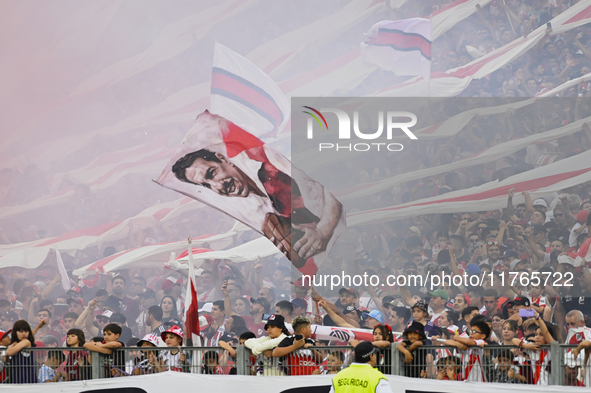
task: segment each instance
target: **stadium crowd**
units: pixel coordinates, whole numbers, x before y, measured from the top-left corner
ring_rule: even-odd
[[[380,286],[358,287],[347,285],[333,292],[325,287],[312,288],[293,272],[287,259],[272,256],[240,264],[217,260],[206,261],[197,280],[202,344],[222,349],[224,361],[215,350],[203,354],[203,373],[231,374],[227,359],[237,356],[237,346],[243,345],[252,352],[252,374],[286,373],[294,375],[338,372],[347,362],[347,351],[334,351],[325,356],[316,348],[326,345],[358,345],[358,341],[312,340],[312,325],[368,330],[381,354],[380,366],[387,373],[392,356],[401,356],[404,376],[547,385],[551,366],[546,345],[554,341],[576,345],[568,355],[566,383],[577,386],[589,383],[582,370],[588,368],[586,348],[591,347],[591,281],[589,249],[591,183],[586,183],[533,200],[523,191],[524,203],[513,205],[513,190],[509,191],[505,210],[422,215],[390,223],[347,228],[320,269],[318,275],[366,274],[380,276]],[[184,321],[186,271],[163,268],[133,268],[82,280],[72,275],[73,270],[122,250],[228,230],[234,222],[212,209],[204,209],[168,226],[130,230],[128,239],[78,251],[74,256],[62,255],[72,286],[64,292],[53,253],[38,269],[8,268],[0,269],[0,378],[7,383],[57,382],[88,378],[89,353],[98,352],[111,360],[110,376],[121,376],[187,370],[190,354],[177,348],[185,344]],[[541,100],[534,110],[523,108],[474,120],[454,137],[413,145],[381,166],[374,162],[346,163],[324,168],[319,180],[334,191],[404,173],[454,162],[501,143],[552,130],[589,116],[591,109],[584,98],[591,96],[591,86],[585,82],[558,93],[562,100]],[[482,100],[467,99],[432,104],[430,117],[421,119],[433,125],[467,109],[504,104],[514,97],[531,97],[591,72],[591,29],[588,25],[554,36],[550,26],[545,41],[485,79],[473,81],[463,95],[467,97],[503,97],[484,105]],[[539,27],[575,2],[569,1],[513,0],[490,3],[434,42],[434,72],[458,67]],[[586,124],[577,133],[549,142],[533,145],[496,162],[444,173],[432,178],[403,183],[390,190],[345,203],[347,211],[375,208],[421,199],[498,180],[574,156],[591,148],[591,131]],[[2,221],[1,244],[33,241],[127,218],[173,194],[158,194],[134,177],[124,189],[94,196],[87,185],[64,182],[60,189],[76,188],[71,203],[41,215],[28,214],[19,221]],[[0,207],[26,204],[49,193],[48,179],[56,175],[31,165],[23,171],[8,167],[0,172]],[[386,285],[386,276],[440,275],[484,277],[482,285]],[[411,1],[395,13],[398,18],[427,15],[448,2]],[[31,356],[28,347],[76,347]],[[148,350],[121,353],[121,347],[171,347],[158,353]],[[273,369],[266,361],[277,357],[292,366],[285,371]],[[469,360],[487,357],[492,366],[484,373]],[[235,246],[258,236],[252,230],[233,238]],[[447,352],[420,350],[422,346],[443,345]],[[485,354],[483,347],[509,347]],[[109,149],[96,143],[93,155]],[[78,160],[89,159],[79,152]]]
[[[387,255],[379,239],[384,236],[353,227],[348,228],[320,273],[335,272],[342,266],[349,266],[348,274],[424,276],[438,274],[485,277],[481,286],[458,285],[448,282],[435,287],[428,285],[388,286],[384,278],[378,287],[343,287],[333,293],[326,288],[311,288],[302,278],[295,280],[284,259],[270,257],[243,264],[217,260],[208,262],[198,278],[201,334],[204,346],[225,349],[230,357],[236,355],[236,344],[250,348],[253,357],[286,359],[291,375],[311,374],[338,370],[346,360],[345,355],[321,356],[311,345],[358,345],[358,341],[312,341],[312,325],[323,325],[372,331],[374,345],[382,350],[381,367],[390,367],[391,343],[398,342],[397,352],[404,358],[406,376],[548,384],[548,349],[540,347],[553,341],[578,345],[569,356],[581,357],[574,367],[585,365],[585,349],[591,345],[590,308],[589,236],[591,204],[575,194],[554,195],[532,201],[525,192],[525,203],[513,206],[511,189],[506,209],[482,213],[447,214],[421,218],[422,225],[403,229],[404,243]],[[109,356],[122,365],[130,359],[116,353],[121,346],[175,347],[157,355],[136,355],[135,363],[148,362],[136,368],[113,368],[113,377],[171,370],[181,371],[190,364],[178,347],[183,344],[183,316],[186,270],[149,271],[108,273],[92,286],[75,286],[64,294],[60,276],[50,263],[42,269],[0,278],[0,326],[3,346],[4,377],[13,382],[58,381],[85,377],[72,363],[84,365],[91,350]],[[467,351],[477,352],[486,346],[516,346],[495,356],[496,371],[476,374],[467,365]],[[464,364],[458,363],[450,374],[429,372],[428,364],[438,364],[440,354],[420,351],[420,345],[444,345],[463,354]],[[25,348],[32,347],[84,347],[48,359],[26,356]],[[203,356],[212,366],[204,372],[227,373],[231,369],[221,366],[216,352]],[[19,366],[32,366],[38,361],[39,375],[18,373]],[[510,378],[499,369],[504,362],[517,367]],[[264,367],[253,360],[253,372],[264,373]],[[292,324],[293,336],[284,324]],[[511,272],[520,276],[510,281]],[[541,378],[537,368],[544,366]]]

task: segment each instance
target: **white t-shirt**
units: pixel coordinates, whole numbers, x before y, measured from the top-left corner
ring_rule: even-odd
[[[576,247],[577,245],[577,238],[580,234],[584,233],[588,233],[588,229],[587,229],[586,225],[576,222],[570,232],[569,239],[569,246],[572,247]],[[585,225],[585,229],[580,233],[575,233],[575,230]]]

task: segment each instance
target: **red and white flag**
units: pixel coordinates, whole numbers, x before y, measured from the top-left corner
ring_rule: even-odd
[[[452,213],[500,209],[506,206],[508,189],[515,188],[515,194],[514,203],[524,203],[524,198],[520,193],[528,190],[533,199],[569,188],[586,182],[591,181],[591,151],[586,151],[577,155],[509,177],[500,182],[492,181],[476,187],[454,191],[434,197],[422,199],[399,205],[352,213],[347,216],[347,222],[351,225],[363,225],[414,217],[420,215],[440,213]]]
[[[229,215],[249,226],[273,242],[281,252],[289,258],[294,266],[304,274],[314,275],[318,269],[318,264],[325,259],[330,249],[345,226],[343,206],[323,186],[292,165],[288,159],[256,137],[229,121],[206,111],[198,116],[194,125],[163,171],[157,182],[166,187],[192,197]]]
[[[189,259],[188,268],[188,277],[186,293],[185,314],[184,318],[186,331],[185,332],[185,338],[191,338],[193,346],[201,346],[202,344],[201,340],[198,310],[199,309],[198,304],[194,272],[194,262],[192,252],[191,240],[189,238],[188,255]]]
[[[399,76],[418,75],[428,80],[431,72],[431,19],[413,18],[396,21],[381,21],[372,26],[366,34],[366,42],[361,44],[363,60],[366,64],[376,66],[384,70],[391,71]]]

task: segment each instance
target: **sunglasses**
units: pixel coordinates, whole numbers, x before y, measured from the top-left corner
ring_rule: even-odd
[[[555,217],[562,217],[565,215],[561,213],[559,214],[554,214]]]
[[[469,329],[468,332],[470,334],[483,334],[483,333],[477,330],[473,329]]]
[[[497,245],[498,247],[499,243],[498,241],[491,241],[487,242],[487,244],[488,246]]]
[[[475,243],[478,242],[479,239],[469,239],[470,244],[471,243]]]

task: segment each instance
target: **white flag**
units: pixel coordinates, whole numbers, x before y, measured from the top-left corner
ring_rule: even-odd
[[[66,291],[70,290],[72,286],[71,285],[67,272],[63,263],[63,261],[59,252],[57,248],[55,250],[56,255],[56,259],[58,271],[61,276],[61,278],[62,288]]]
[[[431,66],[431,19],[413,18],[404,20],[392,21],[383,21],[376,23],[365,35],[367,40],[361,44],[363,61],[368,65],[376,66],[381,69],[391,71],[399,76],[418,75],[427,80],[430,78]]]
[[[271,78],[249,61],[221,44],[216,43],[214,53],[211,84],[211,112],[229,120],[258,137],[268,134],[274,135],[288,122],[290,111],[290,103],[286,96]]]

